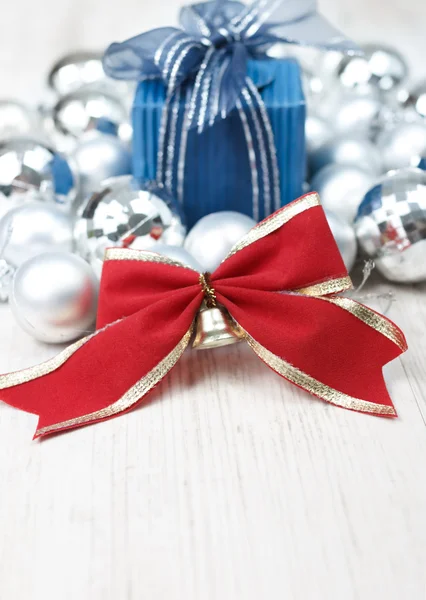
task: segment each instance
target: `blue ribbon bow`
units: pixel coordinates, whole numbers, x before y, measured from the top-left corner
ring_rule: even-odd
[[[157,183],[182,202],[184,193],[186,143],[189,130],[196,128],[200,133],[220,119],[225,119],[234,108],[238,111],[244,132],[251,172],[253,200],[253,215],[256,220],[260,213],[269,214],[280,206],[280,179],[273,133],[265,107],[256,85],[247,76],[247,63],[250,58],[258,59],[267,58],[267,51],[276,43],[294,43],[354,53],[360,50],[317,13],[316,0],[254,0],[248,5],[232,0],[215,0],[187,6],[180,11],[180,28],[165,27],[145,32],[122,43],[114,43],[107,49],[103,62],[106,75],[119,79],[136,80],[163,79],[167,92],[160,132],[157,162]],[[177,127],[177,113],[179,104],[184,97],[186,107],[183,125]],[[258,61],[258,68],[262,73],[262,61]]]

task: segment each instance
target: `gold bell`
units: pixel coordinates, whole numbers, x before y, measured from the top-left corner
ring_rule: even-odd
[[[215,306],[209,308],[205,303],[201,308],[197,317],[195,337],[193,343],[193,348],[198,349],[206,349],[229,345],[239,342],[244,338],[243,333],[224,307]]]

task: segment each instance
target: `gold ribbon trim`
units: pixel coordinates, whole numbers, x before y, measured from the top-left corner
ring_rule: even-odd
[[[314,297],[325,296],[342,292],[353,288],[352,279],[348,276],[342,278],[334,279],[316,284],[303,288],[296,290],[296,293]]]
[[[186,268],[198,273],[198,271],[190,266],[181,262],[159,254],[154,251],[136,250],[121,248],[110,248],[106,250],[104,261],[119,260],[126,261],[131,260],[144,262],[148,262]]]
[[[341,297],[335,298],[317,298],[320,300],[326,301],[337,306],[353,315],[367,325],[386,337],[400,348],[404,353],[407,349],[407,343],[401,331],[391,322],[381,315],[373,311],[367,307],[349,298]]]
[[[252,244],[275,231],[288,222],[296,216],[311,208],[321,205],[319,197],[317,193],[311,193],[283,208],[268,218],[263,221],[251,230],[233,247],[223,262],[241,250]]]
[[[217,305],[217,300],[215,291],[211,284],[211,276],[210,272],[200,273],[199,281],[203,291],[205,298],[207,308],[215,308]]]
[[[193,330],[193,324],[173,350],[147,374],[131,388],[118,400],[111,405],[105,408],[89,414],[39,429],[36,433],[36,437],[40,436],[67,428],[86,424],[116,415],[127,410],[135,404],[157,385],[167,374],[178,361],[187,347],[191,338]]]
[[[275,355],[260,344],[255,340],[245,331],[245,338],[252,349],[266,364],[279,374],[291,382],[329,403],[345,408],[361,412],[393,416],[397,416],[393,407],[375,403],[352,397],[326,385],[300,370],[281,358]]]

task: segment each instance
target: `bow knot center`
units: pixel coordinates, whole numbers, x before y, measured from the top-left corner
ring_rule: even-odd
[[[215,291],[211,284],[211,273],[206,272],[200,274],[199,281],[203,291],[205,298],[206,304],[208,308],[213,308],[217,306],[217,302],[216,295]]]
[[[216,49],[221,49],[234,43],[241,41],[240,35],[224,27],[220,27],[210,36],[209,41]]]

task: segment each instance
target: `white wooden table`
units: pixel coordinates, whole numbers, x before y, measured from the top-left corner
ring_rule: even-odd
[[[108,422],[37,442],[31,442],[37,418],[0,404],[0,600],[377,600],[426,600],[426,376],[425,372],[426,286],[393,288],[396,299],[389,315],[405,330],[411,350],[386,371],[399,416],[398,420],[386,420],[339,409],[315,400],[276,376],[244,345],[202,353],[188,352],[145,407]],[[107,5],[99,0],[65,0],[58,2],[19,0],[2,9],[2,35],[0,42],[1,94],[26,96],[36,90],[50,60],[70,48],[101,45],[164,21],[178,2],[169,0],[153,6],[146,0],[125,0]],[[322,0],[327,15],[357,38],[399,42],[410,58],[415,73],[420,76],[425,49],[426,6],[423,1]],[[0,372],[22,368],[51,357],[58,350],[34,342],[14,324],[7,306],[0,306]]]

